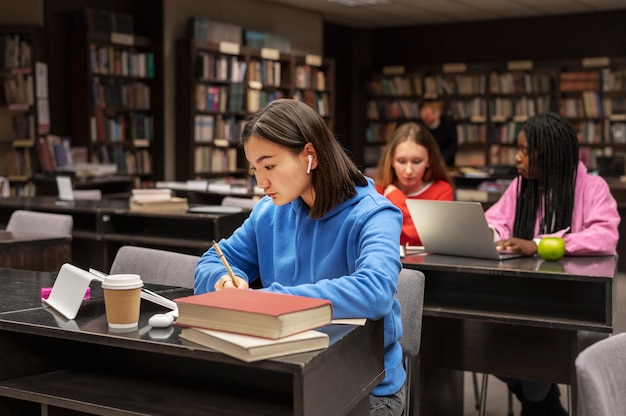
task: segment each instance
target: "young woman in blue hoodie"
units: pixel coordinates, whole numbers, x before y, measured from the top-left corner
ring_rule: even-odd
[[[243,130],[241,140],[247,159],[254,170],[258,186],[264,189],[266,196],[257,203],[248,218],[230,237],[218,243],[239,282],[239,289],[247,289],[253,280],[266,291],[327,299],[333,303],[333,318],[365,318],[375,320],[384,318],[385,378],[371,391],[370,402],[370,415],[400,415],[403,407],[403,392],[406,375],[402,365],[402,351],[399,342],[402,332],[399,303],[395,296],[401,264],[398,249],[403,214],[388,200],[377,192],[371,179],[365,177],[351,161],[322,118],[309,106],[296,100],[283,99],[272,102],[249,117]],[[194,291],[198,294],[216,290],[235,289],[216,251],[212,248],[203,254],[196,268]]]

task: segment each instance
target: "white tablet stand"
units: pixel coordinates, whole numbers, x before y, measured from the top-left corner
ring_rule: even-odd
[[[64,263],[57,276],[48,299],[42,301],[53,308],[67,319],[71,320],[75,318],[77,314],[85,295],[85,293],[92,280],[102,281],[101,278],[89,272],[68,263]]]

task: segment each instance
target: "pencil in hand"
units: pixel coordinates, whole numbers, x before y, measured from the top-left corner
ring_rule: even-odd
[[[222,252],[218,244],[214,239],[213,242],[213,246],[221,260],[227,271],[229,275],[234,286],[237,288],[239,287],[239,282],[238,280],[235,276],[228,262]]]

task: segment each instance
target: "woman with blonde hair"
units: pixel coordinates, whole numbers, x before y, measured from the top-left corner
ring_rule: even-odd
[[[424,126],[410,122],[399,126],[392,139],[385,148],[378,164],[375,181],[377,190],[387,198],[403,212],[403,223],[400,244],[418,245],[422,244],[407,207],[406,199],[454,200],[453,186],[436,142],[430,133]]]

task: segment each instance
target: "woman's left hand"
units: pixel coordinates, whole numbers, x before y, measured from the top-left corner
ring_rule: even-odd
[[[508,238],[496,242],[496,246],[499,251],[503,251],[503,250],[528,256],[534,255],[537,251],[537,246],[535,242],[531,240],[526,240],[519,238]]]

